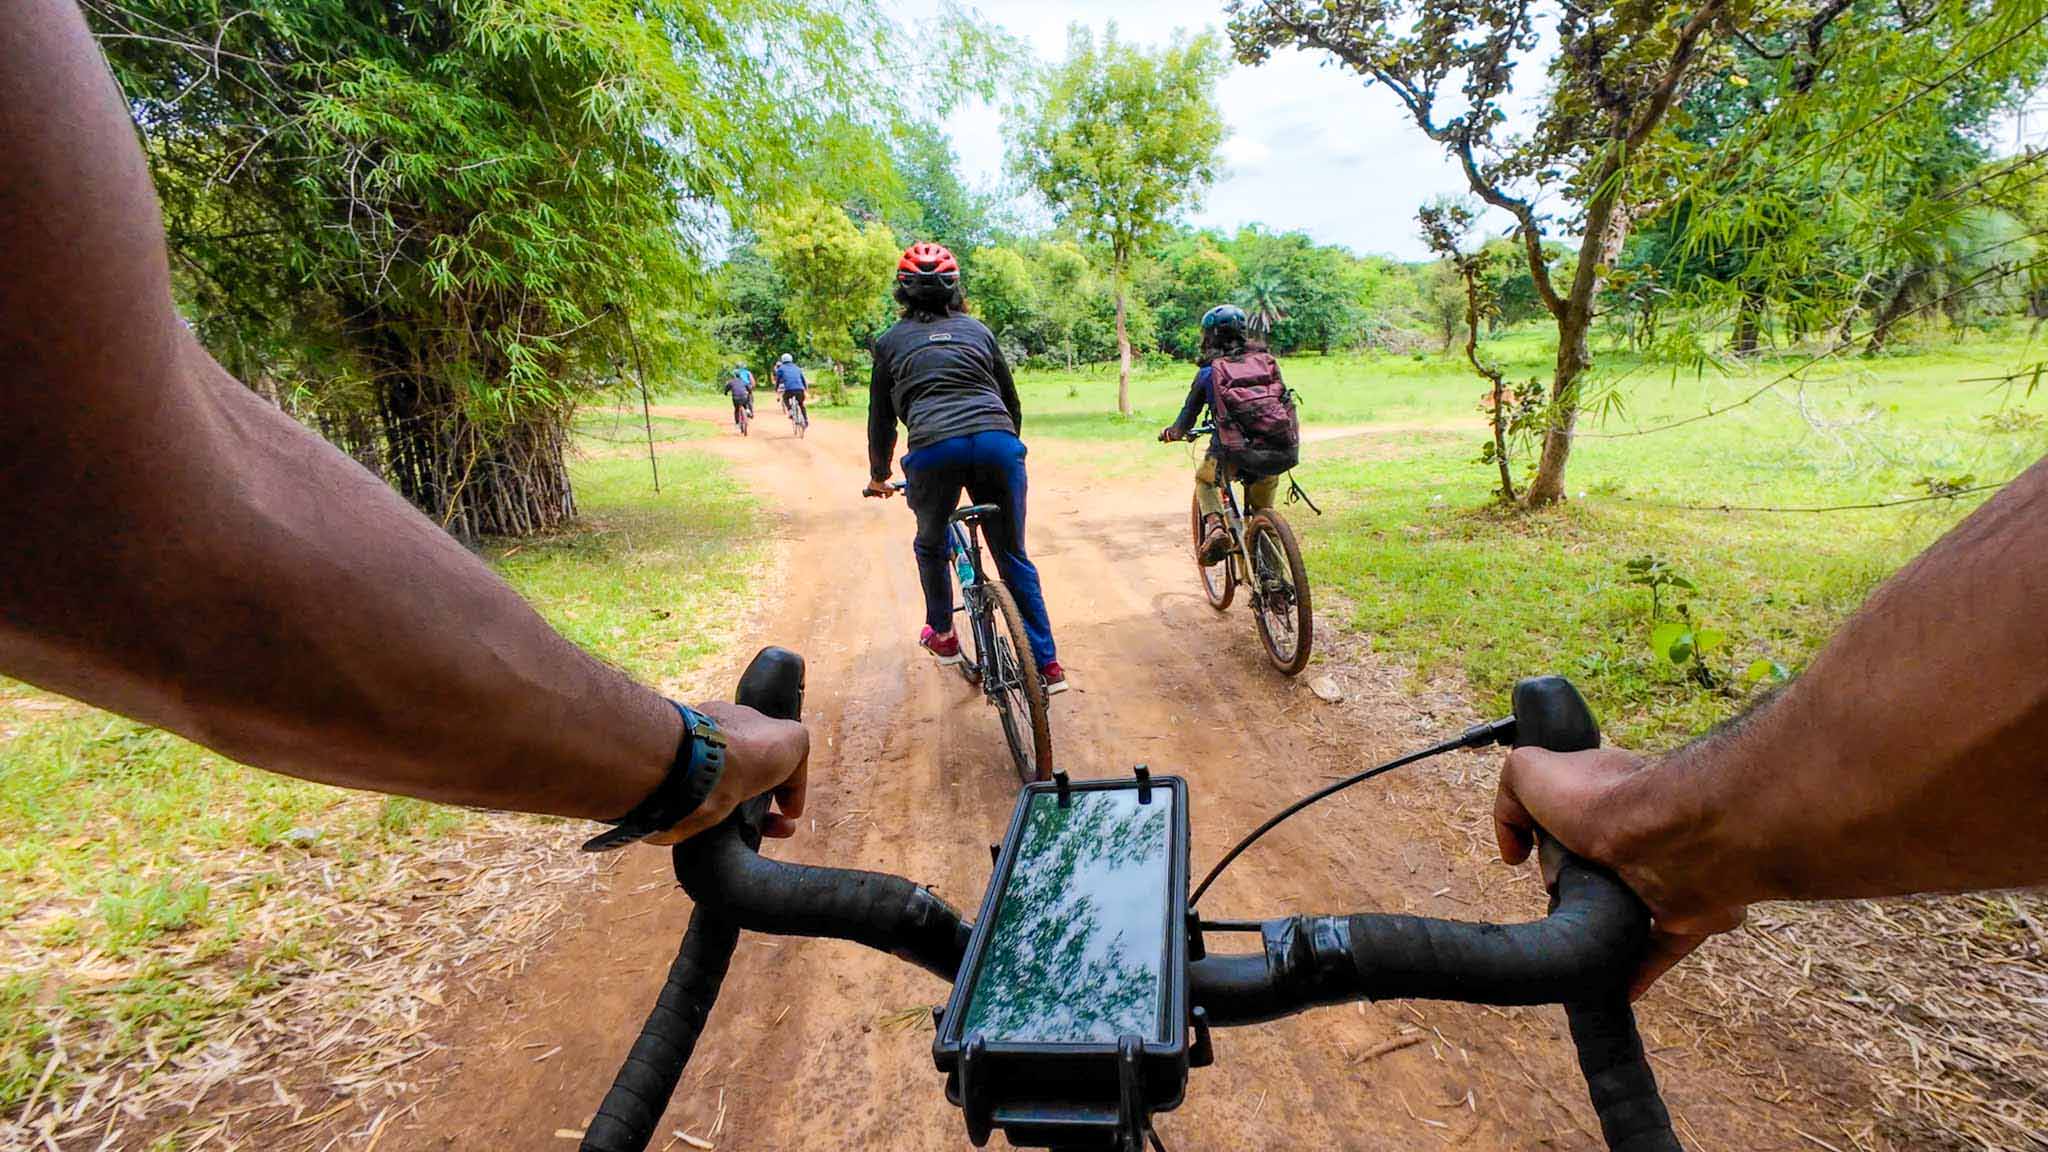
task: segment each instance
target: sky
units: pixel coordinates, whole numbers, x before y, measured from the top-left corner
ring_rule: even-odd
[[[1258,222],[1278,231],[1301,229],[1323,243],[1340,243],[1359,253],[1418,259],[1427,255],[1414,216],[1419,205],[1440,194],[1466,195],[1468,188],[1454,164],[1416,129],[1395,96],[1307,55],[1289,50],[1256,69],[1233,64],[1217,93],[1232,134],[1222,149],[1228,168],[1190,220],[1227,230]],[[1165,42],[1175,29],[1223,28],[1222,4],[1209,0],[969,0],[984,18],[1021,38],[1045,61],[1064,56],[1068,25],[1082,22],[1098,30],[1113,19],[1126,40],[1154,45]],[[976,101],[945,122],[969,185],[991,191],[1004,188],[1002,118],[998,110]],[[2000,129],[1997,150],[2009,154],[2025,144],[2048,145],[2048,98],[2027,116]],[[907,25],[937,14],[940,0],[884,0],[889,13]],[[1510,222],[1498,212],[1484,220],[1489,232],[1504,232]]]
[[[1232,135],[1222,148],[1228,169],[1190,219],[1194,224],[1231,230],[1254,221],[1280,231],[1302,229],[1321,242],[1342,244],[1362,254],[1378,253],[1413,259],[1426,255],[1415,220],[1416,208],[1435,195],[1466,190],[1456,166],[1416,130],[1393,95],[1299,53],[1285,52],[1257,70],[1233,64],[1218,93]],[[1085,23],[1097,29],[1114,19],[1124,40],[1155,45],[1166,42],[1175,28],[1223,30],[1222,4],[1185,0],[981,0],[973,5],[987,19],[1026,41],[1045,60],[1063,57],[1069,23]],[[945,122],[969,185],[992,190],[1003,186],[1002,117],[998,110],[976,101]],[[887,9],[905,24],[936,14],[938,0],[888,0]]]

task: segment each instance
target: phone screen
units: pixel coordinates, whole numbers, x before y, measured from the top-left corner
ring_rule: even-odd
[[[997,907],[960,1034],[1023,1043],[1112,1043],[1126,1034],[1152,1041],[1168,1039],[1166,975],[1175,791],[1152,788],[1149,803],[1140,803],[1138,788],[1076,789],[1063,809],[1053,791],[1031,794],[1014,861]]]

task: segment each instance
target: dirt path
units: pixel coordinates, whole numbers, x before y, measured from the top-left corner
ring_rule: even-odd
[[[1182,549],[1187,495],[1178,461],[1109,486],[1055,443],[1034,451],[1031,539],[1075,691],[1055,702],[1055,741],[1061,763],[1079,776],[1122,773],[1138,762],[1191,779],[1197,868],[1289,797],[1424,736],[1420,714],[1398,697],[1333,709],[1263,667],[1248,615],[1215,616],[1201,599]],[[991,710],[914,650],[920,608],[903,506],[859,499],[864,457],[857,427],[820,420],[800,443],[774,415],[749,439],[713,443],[759,491],[777,500],[791,577],[755,639],[800,649],[809,659],[814,829],[777,851],[786,858],[887,870],[921,879],[971,914],[1015,789]],[[1218,1066],[1194,1073],[1188,1105],[1160,1120],[1168,1148],[1592,1149],[1600,1146],[1558,1011],[1507,1013],[1439,1005],[1343,1007],[1217,1036]],[[932,1069],[927,1007],[947,991],[934,979],[846,943],[748,938],[656,1147],[684,1128],[724,1149],[965,1149],[964,1129]],[[643,850],[623,864],[607,901],[560,935],[533,967],[451,1030],[455,1069],[382,1144],[382,1148],[566,1148],[595,1108],[665,969],[688,914],[688,902],[665,881],[665,855]],[[1204,908],[1219,917],[1375,908],[1481,918],[1541,911],[1529,877],[1469,862],[1464,831],[1435,818],[1427,780],[1417,777],[1284,826],[1229,873]],[[1795,1131],[1835,1133],[1801,1084],[1821,1075],[1778,1068],[1753,1053],[1704,1053],[1659,1029],[1649,1010],[1660,1068],[1690,1148],[1811,1148]]]

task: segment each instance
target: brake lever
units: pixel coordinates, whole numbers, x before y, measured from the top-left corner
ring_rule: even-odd
[[[748,665],[735,692],[735,702],[775,719],[800,722],[806,690],[804,659],[795,652],[772,646],[762,649]],[[685,861],[704,853],[714,842],[736,832],[749,850],[758,851],[773,798],[766,793],[742,802],[724,822],[674,847],[672,857],[679,880],[685,872]]]
[[[1536,747],[1559,753],[1590,751],[1600,747],[1601,736],[1596,718],[1575,686],[1563,677],[1553,675],[1522,680],[1515,687],[1511,698],[1516,730],[1511,743],[1517,747]],[[1547,890],[1554,896],[1562,869],[1573,855],[1545,829],[1537,828],[1535,834],[1539,863]]]

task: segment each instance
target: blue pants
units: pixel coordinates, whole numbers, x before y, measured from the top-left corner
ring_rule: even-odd
[[[1037,568],[1026,555],[1025,532],[1028,482],[1025,464],[1026,448],[1016,434],[992,431],[947,438],[916,450],[903,457],[908,502],[917,517],[916,554],[926,606],[926,623],[940,634],[952,631],[955,600],[947,525],[964,488],[973,504],[994,504],[1001,512],[984,520],[984,534],[999,571],[1018,605],[1022,625],[1041,665],[1057,658]]]

